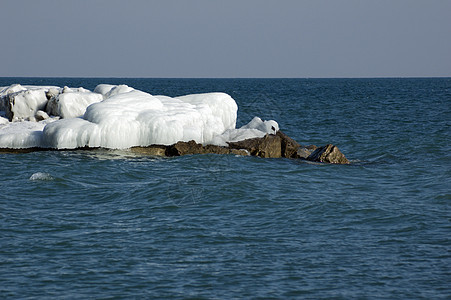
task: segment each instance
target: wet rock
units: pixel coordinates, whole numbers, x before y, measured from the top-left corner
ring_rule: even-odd
[[[317,149],[318,147],[314,145],[303,146],[301,145],[297,150],[293,157],[292,158],[302,159],[306,159],[311,155],[313,151]]]
[[[227,147],[223,147],[214,145],[207,145],[203,146],[204,151],[203,154],[232,154],[237,155],[248,156],[249,154],[250,153],[243,149],[232,149]]]
[[[166,152],[167,146],[161,145],[150,145],[152,146],[140,147],[133,147],[132,146],[131,151],[137,154],[147,155],[154,156],[165,156],[166,154]]]
[[[281,141],[281,156],[287,158],[298,158],[297,152],[300,147],[301,149],[301,145],[281,131],[280,130],[275,134],[280,137]]]
[[[236,142],[229,142],[229,147],[233,149],[244,149],[248,151],[250,155],[255,156],[266,158],[278,158],[282,157],[282,141],[281,137],[277,135],[268,134],[261,138],[254,138]]]
[[[349,164],[348,160],[341,152],[337,147],[331,144],[321,147],[317,148],[312,154],[307,157],[307,160],[311,161],[328,163],[337,164]]]
[[[182,142],[180,141],[175,144],[168,146],[166,151],[166,155],[169,156],[177,156],[195,154],[203,154],[205,153],[205,149],[202,145],[197,143],[193,140],[192,140],[188,142]],[[221,154],[226,154],[224,153],[218,153]]]
[[[176,156],[198,154],[225,154],[246,155],[250,155],[245,150],[237,149],[232,149],[227,147],[223,147],[214,145],[205,145],[199,144],[192,140],[188,142],[178,142],[175,144],[166,147],[165,156]]]
[[[313,151],[308,149],[304,147],[299,147],[294,155],[293,159],[294,158],[303,159],[307,159],[312,153]]]

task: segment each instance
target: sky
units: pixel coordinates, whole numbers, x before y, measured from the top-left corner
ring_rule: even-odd
[[[0,0],[0,77],[142,77],[187,78],[267,78],[406,77],[451,77],[451,0],[209,0]]]

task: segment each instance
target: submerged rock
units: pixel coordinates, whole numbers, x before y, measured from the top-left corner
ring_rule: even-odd
[[[132,146],[131,151],[138,154],[154,156],[166,156],[166,147],[168,146],[160,145],[150,145],[152,146],[140,147],[133,147]]]
[[[307,160],[311,161],[327,163],[338,164],[350,164],[349,160],[345,157],[337,147],[331,144],[328,144],[328,145],[318,148],[311,154],[307,157]]]

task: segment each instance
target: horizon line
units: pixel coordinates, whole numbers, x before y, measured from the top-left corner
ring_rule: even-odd
[[[417,79],[425,78],[451,78],[451,74],[447,76],[373,76],[351,77],[343,76],[345,77],[131,77],[123,76],[125,77],[117,76],[0,76],[0,78],[62,78],[60,79],[69,78],[74,78],[81,79],[79,78],[96,79],[412,79],[419,78]]]

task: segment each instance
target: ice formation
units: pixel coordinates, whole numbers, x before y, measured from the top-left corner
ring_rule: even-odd
[[[274,133],[279,129],[276,121],[263,121],[257,116],[248,124],[238,129],[235,128],[238,108],[234,99],[225,93],[211,93],[187,95],[179,97],[157,96],[122,85],[99,84],[93,92],[82,88],[25,86],[17,85],[0,88],[0,148],[29,148],[34,147],[64,149],[73,149],[83,147],[97,147],[123,149],[135,146],[146,146],[154,144],[169,145],[177,142],[194,140],[198,143],[226,146],[228,142],[263,136],[268,133]]]
[[[54,178],[48,173],[40,172],[36,172],[30,176],[29,180],[34,181],[47,181],[54,180]]]

